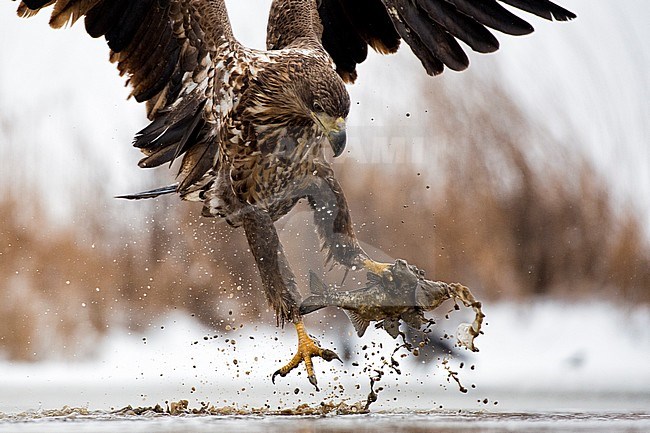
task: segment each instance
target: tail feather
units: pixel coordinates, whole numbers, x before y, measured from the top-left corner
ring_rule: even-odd
[[[150,190],[132,194],[116,196],[115,198],[134,200],[144,199],[155,198],[161,195],[176,193],[177,191],[178,184],[174,184],[167,186],[158,188]]]

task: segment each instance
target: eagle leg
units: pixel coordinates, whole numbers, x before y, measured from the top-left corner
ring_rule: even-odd
[[[311,186],[307,196],[311,207],[314,212],[314,219],[318,234],[327,253],[327,262],[333,261],[349,268],[356,268],[361,267],[377,275],[385,275],[390,279],[392,275],[392,264],[375,261],[361,248],[355,235],[348,205],[341,186],[335,178],[331,166],[321,163],[316,171],[315,181]]]
[[[288,263],[271,217],[266,211],[251,206],[244,209],[241,213],[242,221],[249,245],[255,258],[268,300],[275,310],[279,323],[283,324],[289,320],[294,323],[298,336],[298,350],[290,362],[275,372],[272,376],[272,382],[278,374],[283,377],[304,361],[309,380],[318,390],[317,382],[313,366],[312,358],[317,356],[329,361],[340,358],[331,350],[320,348],[306,332],[299,311],[301,298],[296,286],[295,277]]]
[[[294,324],[298,335],[298,350],[291,360],[284,366],[273,373],[271,382],[275,383],[275,377],[278,375],[284,377],[291,371],[297,367],[300,363],[304,361],[308,376],[309,382],[319,391],[313,366],[312,357],[320,357],[327,361],[331,361],[335,359],[341,360],[334,351],[320,348],[317,344],[307,333],[301,319]]]
[[[294,322],[298,320],[300,316],[297,307],[301,300],[296,284],[294,275],[288,263],[271,217],[266,211],[249,205],[241,211],[240,215],[248,242],[256,262],[269,304],[274,308],[279,324],[283,324],[289,321]]]

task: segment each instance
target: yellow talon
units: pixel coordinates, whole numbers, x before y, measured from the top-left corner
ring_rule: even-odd
[[[371,259],[366,259],[362,261],[364,268],[373,273],[382,276],[387,273],[389,273],[392,266],[393,265],[389,263],[385,263],[377,262]],[[392,275],[388,275],[389,280],[392,280]]]
[[[298,336],[298,348],[297,352],[287,364],[272,374],[272,382],[275,383],[275,378],[278,374],[282,377],[286,376],[289,372],[296,368],[300,363],[304,361],[310,383],[315,386],[316,390],[319,391],[311,357],[320,357],[327,361],[335,359],[341,361],[337,354],[333,351],[328,349],[321,349],[307,333],[304,326],[303,322],[299,320],[295,325]]]

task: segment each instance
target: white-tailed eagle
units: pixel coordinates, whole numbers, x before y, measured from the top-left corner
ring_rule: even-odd
[[[315,225],[329,259],[348,268],[364,268],[379,275],[390,271],[388,265],[373,261],[357,243],[344,194],[324,154],[324,146],[331,146],[335,156],[342,153],[346,140],[346,120],[351,105],[344,83],[356,80],[356,65],[364,61],[369,46],[382,53],[396,52],[401,40],[406,41],[429,74],[440,74],[446,66],[456,71],[468,67],[468,59],[458,41],[481,53],[498,50],[498,42],[489,29],[518,36],[534,31],[528,23],[502,6],[501,2],[546,19],[569,20],[575,15],[548,0],[309,0],[274,0],[270,11],[266,50],[247,49],[232,34],[224,0],[23,0],[17,12],[26,17],[53,5],[50,24],[56,28],[71,25],[83,16],[87,32],[93,37],[104,36],[111,50],[110,58],[132,86],[132,97],[145,104],[150,124],[136,135],[134,143],[145,155],[138,165],[152,168],[181,158],[177,185],[124,197],[145,198],[175,192],[184,199],[204,202],[203,215],[224,218],[230,225],[243,227],[260,273],[266,295],[280,323],[292,322],[298,331],[298,351],[291,361],[273,374],[284,376],[304,360],[310,382],[317,386],[311,357],[338,358],[332,350],[322,349],[306,334],[299,309],[301,299],[294,276],[275,231],[274,221],[289,212],[300,198],[306,198],[313,209]]]

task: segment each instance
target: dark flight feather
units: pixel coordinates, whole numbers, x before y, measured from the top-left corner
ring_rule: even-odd
[[[341,7],[349,21],[356,29],[360,37],[376,51],[386,54],[395,52],[398,48],[400,44],[400,40],[399,35],[394,28],[390,19],[387,15],[385,8],[382,3],[375,0],[358,0],[353,2],[345,0],[336,0]]]
[[[195,137],[202,128],[203,116],[203,109],[207,101],[203,101],[198,106],[190,124],[185,130],[182,136],[178,142],[172,160],[171,158],[170,165],[171,165],[175,159],[186,152],[193,144],[194,140],[190,140],[191,137]]]
[[[567,21],[576,18],[575,14],[547,0],[500,0],[504,3],[546,19],[550,20],[554,19],[560,21]]]
[[[195,144],[185,152],[177,177],[180,178],[179,191],[184,191],[188,189],[194,184],[198,182],[210,169],[214,168],[216,161],[215,161],[218,148],[214,145],[213,141],[208,139],[209,137]]]
[[[109,48],[115,52],[119,52],[125,49],[132,41],[138,30],[144,21],[146,14],[150,9],[151,5],[154,0],[142,0],[136,1],[128,0],[127,5],[122,12],[117,22],[105,35]]]
[[[496,51],[499,47],[498,41],[488,28],[512,35],[525,35],[534,31],[530,24],[507,9],[495,0],[322,0],[318,9],[324,26],[323,45],[333,58],[339,73],[346,81],[354,81],[357,75],[356,66],[366,58],[359,55],[366,44],[381,53],[392,53],[398,48],[400,38],[405,41],[420,60],[428,73],[432,75],[442,73],[444,65],[455,70],[463,70],[468,66],[469,60],[455,39],[465,42],[474,51],[485,53]],[[575,18],[575,14],[547,0],[499,0],[525,12],[532,13],[546,19],[567,20]]]
[[[356,64],[363,62],[367,56],[367,50],[368,42],[363,39],[344,11],[338,0],[323,0],[319,9],[320,17],[324,27],[322,38],[323,47],[330,53],[340,75],[344,76],[346,71],[354,71]],[[344,77],[347,81],[353,82],[357,75],[352,75],[349,77]]]
[[[85,27],[88,34],[95,39],[105,35],[119,18],[119,14],[126,5],[129,0],[102,0],[89,10],[85,18]]]
[[[528,34],[533,32],[534,28],[528,23],[506,9],[494,0],[447,0],[451,3],[454,4],[459,11],[471,17],[479,23],[483,25],[494,29],[503,33],[519,36]]]
[[[148,77],[144,78],[140,86],[141,90],[133,93],[134,98],[139,102],[144,102],[154,97],[165,88],[171,78],[179,58],[180,50],[180,46],[174,46],[167,50],[168,57],[164,60],[159,61],[154,67],[154,69],[149,73]],[[170,41],[170,45],[175,45],[175,41]]]
[[[462,13],[451,4],[445,1],[441,1],[419,0],[418,3],[422,10],[428,14],[441,28],[446,29],[450,34],[466,43],[475,51],[485,53],[496,51],[499,47],[499,43],[495,36],[481,24],[470,17]]]
[[[42,8],[54,3],[55,0],[24,0],[23,2],[28,8],[33,10]]]
[[[444,64],[437,58],[433,55],[431,51],[422,40],[419,35],[406,25],[401,15],[397,14],[390,15],[396,29],[399,34],[407,43],[411,48],[413,52],[420,60],[428,74],[435,75],[442,73],[444,69]]]
[[[412,0],[390,0],[397,12],[401,16],[404,23],[406,23],[410,33],[412,32],[416,33],[424,46],[428,48],[433,57],[439,60],[447,66],[454,70],[460,71],[465,69],[469,64],[469,60],[463,50],[453,37],[431,19],[425,12],[413,5]]]
[[[197,126],[202,127],[203,110],[206,100],[199,103],[190,99],[183,105],[159,115],[153,122],[138,133],[134,141],[134,146],[141,149],[148,156],[140,161],[139,166],[145,168],[155,167],[165,163],[170,163],[196,143],[188,140],[197,134]]]

